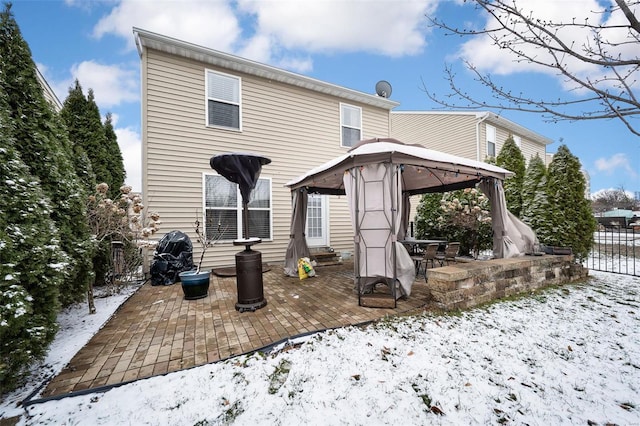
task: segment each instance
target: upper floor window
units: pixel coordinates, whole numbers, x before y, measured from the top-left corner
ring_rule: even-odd
[[[353,147],[362,137],[362,108],[340,103],[341,109],[341,146],[346,147]]]
[[[243,228],[242,221],[243,215],[242,199],[238,185],[219,175],[204,174],[205,230],[208,239],[233,240],[242,238]],[[271,178],[259,178],[255,188],[251,193],[251,197],[248,204],[249,232],[249,237],[258,237],[264,240],[272,240],[272,209]]]
[[[496,156],[496,127],[486,124],[486,134],[487,152],[487,156],[495,158]]]
[[[208,70],[206,71],[207,123],[208,126],[215,126],[241,130],[241,105],[240,101],[241,85],[241,81],[239,77]]]

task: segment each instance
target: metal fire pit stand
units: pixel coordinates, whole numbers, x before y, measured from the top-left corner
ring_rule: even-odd
[[[250,195],[258,180],[262,166],[271,163],[270,159],[259,155],[243,153],[218,154],[210,159],[210,166],[219,173],[230,181],[238,184],[241,192],[243,203],[243,238],[234,240],[233,244],[237,246],[245,246],[245,250],[235,254],[238,300],[234,307],[238,312],[254,311],[267,305],[263,292],[263,282],[261,252],[250,249],[252,245],[260,243],[262,239],[255,237],[249,237],[249,229],[248,206]]]

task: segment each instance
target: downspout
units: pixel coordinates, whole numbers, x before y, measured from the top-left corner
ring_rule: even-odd
[[[477,120],[476,125],[476,161],[483,161],[480,157],[480,124],[490,117],[490,112],[486,112]]]

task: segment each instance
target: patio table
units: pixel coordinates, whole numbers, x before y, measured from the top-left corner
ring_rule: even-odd
[[[407,246],[407,245],[411,247],[410,254],[418,254],[420,249],[425,246],[429,244],[436,244],[436,243],[440,245],[439,250],[442,250],[444,246],[446,246],[448,240],[436,239],[420,239],[422,240],[414,239],[409,239],[407,240],[401,240],[400,243]]]

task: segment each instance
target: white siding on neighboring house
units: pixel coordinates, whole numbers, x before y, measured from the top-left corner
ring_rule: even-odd
[[[285,183],[315,167],[344,153],[349,148],[341,147],[341,103],[361,109],[361,125],[365,136],[389,136],[389,110],[398,103],[386,100],[382,107],[359,102],[380,102],[370,95],[346,93],[346,98],[292,85],[233,69],[233,62],[227,68],[184,57],[147,47],[141,53],[143,92],[143,186],[148,208],[161,214],[165,233],[176,228],[188,233],[193,240],[195,236],[192,226],[198,212],[201,221],[205,204],[203,188],[204,176],[217,174],[208,163],[213,155],[231,152],[252,152],[268,157],[272,162],[263,167],[260,177],[271,182],[272,239],[266,239],[254,248],[262,252],[263,262],[283,261],[289,239],[291,212],[291,194]],[[240,105],[241,115],[240,131],[207,125],[207,94],[205,89],[207,70],[238,78],[241,83]],[[329,244],[337,251],[353,249],[352,229],[345,197],[329,196],[330,222]],[[224,241],[207,251],[205,268],[233,265],[238,247]]]
[[[42,88],[44,97],[53,107],[57,112],[61,111],[63,105],[47,82],[44,77],[36,67],[36,75],[39,83]]]

